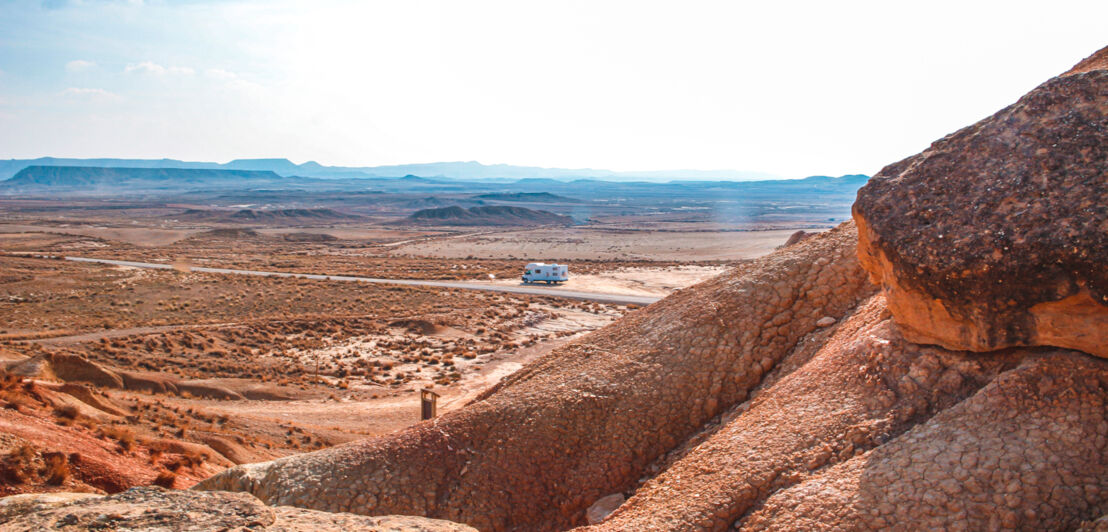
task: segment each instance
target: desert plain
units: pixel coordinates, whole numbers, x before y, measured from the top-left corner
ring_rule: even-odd
[[[395,194],[358,204],[326,190],[308,198],[280,193],[265,205],[235,203],[239,199],[182,192],[101,197],[75,190],[60,200],[32,190],[0,197],[0,360],[17,384],[5,397],[3,450],[8,476],[3,493],[35,491],[108,491],[150,483],[182,489],[225,467],[286,456],[396,431],[421,421],[420,390],[435,392],[439,416],[464,405],[529,362],[643,305],[590,300],[589,294],[656,300],[775,250],[796,233],[819,233],[835,224],[825,213],[731,219],[712,215],[695,193],[686,204],[658,205],[646,195],[632,198],[618,207],[589,201],[589,218],[572,217],[588,201],[541,193],[496,196]],[[536,294],[203,272],[197,267],[419,281],[452,281],[516,289],[524,264],[535,260],[569,264],[570,281]],[[510,207],[515,218],[425,222],[417,214],[449,202]],[[65,479],[43,473],[60,437],[66,442]],[[570,223],[519,222],[518,213],[562,213]],[[124,260],[169,267],[156,269],[73,261],[69,258]],[[565,290],[587,295],[573,298],[560,297]],[[839,202],[837,215],[844,219],[847,203]]]

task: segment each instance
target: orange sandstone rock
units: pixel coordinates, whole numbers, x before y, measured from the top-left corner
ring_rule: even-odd
[[[1065,75],[1051,79],[997,114],[935,142],[926,151],[885,168],[860,190],[852,212],[859,230],[859,259],[873,280],[885,288],[889,309],[909,340],[974,351],[988,351],[1006,347],[1046,345],[1076,349],[1108,358],[1108,229],[1108,72],[1103,50]]]

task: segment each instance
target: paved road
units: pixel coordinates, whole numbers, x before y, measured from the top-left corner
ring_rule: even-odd
[[[360,282],[402,285],[477,290],[557,297],[613,304],[625,304],[648,305],[661,299],[657,297],[584,292],[552,287],[520,285],[516,286],[466,282],[425,280],[405,280],[336,275],[292,273],[190,266],[190,270],[196,272],[242,275],[307,278],[307,279]],[[156,269],[174,269],[174,266],[167,264],[66,256],[66,260],[78,262],[100,263],[121,266]]]

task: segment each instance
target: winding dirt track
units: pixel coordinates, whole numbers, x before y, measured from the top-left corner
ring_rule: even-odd
[[[564,298],[614,304],[648,305],[662,299],[658,297],[586,292],[535,286],[510,286],[469,282],[422,280],[390,279],[337,275],[293,273],[190,266],[188,270],[196,272],[242,275],[304,278],[308,279],[373,283],[489,291]],[[175,269],[174,265],[109,259],[65,256],[65,260],[80,262],[98,263],[129,267],[159,269]]]

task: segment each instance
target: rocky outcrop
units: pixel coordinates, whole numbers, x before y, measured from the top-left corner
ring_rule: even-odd
[[[996,379],[968,399],[939,414],[894,441],[834,467],[813,478],[772,495],[761,508],[742,523],[751,530],[824,530],[900,528],[910,523],[912,529],[982,530],[1067,530],[1108,511],[1108,419],[1108,362],[1072,352],[1053,351],[1030,354],[1019,366]]]
[[[1108,47],[1105,47],[1080,62],[1063,75],[1068,75],[1095,70],[1108,70]]]
[[[736,411],[726,415],[723,425],[645,485],[597,530],[725,530],[774,492],[796,484],[816,472],[870,451],[972,394],[1018,362],[1020,355],[1012,353],[980,362],[959,353],[907,343],[893,324],[880,316],[885,312],[883,298],[878,296],[858,308],[819,349],[813,356]]]
[[[848,224],[757,260],[752,264],[667,298],[530,364],[467,407],[390,436],[265,463],[237,467],[201,483],[203,489],[249,491],[268,503],[368,514],[412,514],[439,517],[489,530],[555,530],[585,523],[585,510],[600,498],[632,489],[647,467],[727,409],[744,401],[778,363],[797,352],[809,353],[831,330],[815,325],[823,316],[843,316],[872,291],[856,261],[854,227]]]
[[[859,253],[862,265],[885,290],[891,312],[908,340],[973,351],[988,351],[1006,347],[1044,345],[1071,348],[1108,358],[1108,231],[1108,72],[1103,50],[1063,76],[1051,79],[999,113],[937,141],[922,153],[886,167],[859,191],[853,212],[859,231]]]
[[[132,489],[119,494],[104,497],[86,494],[49,494],[21,495],[0,499],[0,521],[5,531],[82,530],[172,530],[176,531],[253,530],[292,532],[300,531],[345,532],[356,530],[387,532],[476,532],[472,527],[421,517],[399,516],[372,517],[331,513],[287,507],[268,507],[251,495],[240,493],[176,491],[150,487]]]
[[[856,222],[809,238],[654,304],[532,363],[463,408],[396,434],[306,455],[235,468],[202,482],[202,489],[249,491],[268,503],[371,514],[396,513],[443,517],[489,530],[554,530],[586,525],[590,531],[659,530],[1024,529],[1099,529],[1108,515],[1108,361],[1087,354],[1105,355],[1108,234],[1108,94],[1108,74],[1099,53],[1066,76],[1051,80],[999,114],[937,142],[926,152],[888,167],[859,193]]]
[[[17,376],[55,379],[70,383],[86,383],[105,388],[179,395],[186,394],[196,397],[225,400],[242,400],[246,397],[211,380],[183,380],[169,375],[158,373],[117,370],[104,367],[77,354],[64,352],[51,352],[40,354],[30,358],[10,361],[2,364],[3,369]]]
[[[814,235],[814,233],[809,232],[802,230],[798,230],[791,235],[781,247],[786,247],[791,246],[801,241]]]

